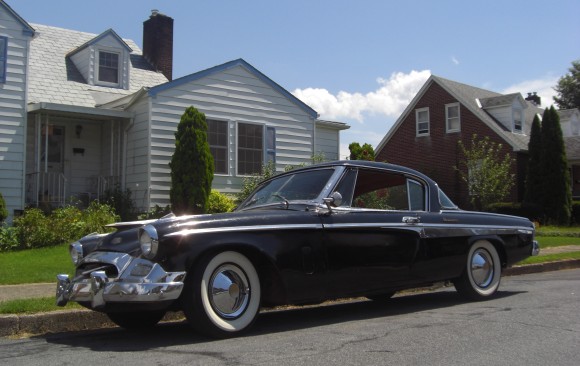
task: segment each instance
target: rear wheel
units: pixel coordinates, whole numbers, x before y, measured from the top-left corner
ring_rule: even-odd
[[[183,311],[192,327],[204,334],[213,337],[222,338],[234,336],[247,329],[255,320],[259,311],[261,291],[259,277],[251,261],[238,252],[227,251],[211,256],[206,256],[193,271],[193,275],[187,277],[185,290]]]
[[[126,329],[145,329],[154,327],[164,316],[166,312],[164,311],[139,311],[137,312],[116,312],[106,313],[110,320],[119,326]]]
[[[455,288],[461,295],[471,300],[481,300],[486,299],[494,295],[499,287],[501,276],[501,262],[496,248],[489,241],[477,241],[471,247],[468,254],[466,266],[461,277],[454,281]]]

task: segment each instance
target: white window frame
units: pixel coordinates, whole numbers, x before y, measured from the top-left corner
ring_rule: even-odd
[[[430,114],[429,109],[430,108],[427,107],[423,108],[419,108],[415,110],[416,128],[416,135],[417,137],[424,136],[429,136],[430,134]],[[421,112],[426,112],[427,114],[427,120],[420,121],[419,116]],[[427,125],[426,132],[419,132],[425,130],[424,128],[420,130],[420,124],[424,124],[426,123]]]
[[[122,75],[121,71],[123,63],[123,53],[118,50],[99,48],[96,51],[96,61],[97,59],[95,70],[95,83],[96,85],[112,87],[120,87],[122,84]],[[100,80],[100,57],[101,53],[115,54],[118,57],[117,62],[117,83]]]
[[[513,115],[513,131],[517,133],[523,133],[523,111],[520,109],[515,108],[512,113]],[[517,114],[519,114],[519,123],[517,123],[518,119],[516,117]]]
[[[212,155],[214,158],[214,175],[229,175],[229,122],[227,121],[216,119],[208,118],[206,119],[208,126],[208,141]],[[209,138],[209,127],[210,123],[215,123],[225,124],[226,128],[226,138],[225,145],[212,145]],[[225,172],[217,172],[215,169],[215,156],[212,149],[216,149],[225,150],[225,157],[226,161],[225,166]]]
[[[262,131],[261,152],[260,170],[264,163],[265,155],[266,154],[265,147],[265,129],[263,124],[260,124],[248,122],[237,122],[236,127],[236,175],[241,176],[250,176],[256,173],[260,173],[259,171],[257,172],[248,174],[240,172],[240,125],[250,125],[257,126],[261,127]]]
[[[445,106],[446,122],[446,131],[447,133],[451,133],[460,132],[461,130],[460,106],[460,103],[452,103],[450,104],[446,104]],[[457,107],[457,116],[455,117],[450,117],[449,113],[450,109]],[[452,128],[451,123],[452,119],[457,121],[457,126],[456,128]]]

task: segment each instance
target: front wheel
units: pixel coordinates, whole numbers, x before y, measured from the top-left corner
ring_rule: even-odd
[[[468,254],[466,266],[462,275],[457,279],[453,281],[455,287],[459,294],[470,300],[484,300],[494,295],[499,287],[501,275],[501,262],[496,248],[489,241],[477,241],[471,247]]]
[[[260,283],[258,275],[251,261],[238,252],[227,251],[203,258],[193,271],[193,275],[187,277],[191,280],[186,280],[183,311],[192,327],[204,334],[212,337],[223,338],[234,336],[247,329],[256,319],[260,306]]]

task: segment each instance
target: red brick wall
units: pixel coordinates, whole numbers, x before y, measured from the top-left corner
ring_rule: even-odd
[[[446,133],[445,118],[445,105],[459,102],[437,84],[433,82],[424,95],[417,103],[382,150],[377,152],[376,161],[384,161],[409,167],[419,171],[434,179],[452,200],[463,208],[470,208],[467,186],[461,179],[454,167],[459,165],[459,161],[462,157],[458,144],[459,139],[469,146],[473,134],[483,137],[488,136],[493,142],[502,144],[504,153],[509,152],[516,161],[512,168],[517,180],[523,181],[525,175],[520,168],[525,165],[526,157],[514,153],[511,147],[490,128],[480,120],[464,106],[460,104],[460,116],[461,132]],[[429,107],[430,127],[430,136],[416,137],[416,124],[415,109]],[[508,200],[515,201],[524,197],[520,192],[524,186],[516,183]]]

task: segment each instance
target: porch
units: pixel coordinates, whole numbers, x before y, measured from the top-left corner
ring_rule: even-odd
[[[85,207],[93,200],[101,200],[107,190],[118,187],[123,189],[123,159],[125,130],[129,122],[129,118],[117,118],[92,114],[96,108],[77,108],[73,111],[69,110],[53,110],[46,108],[29,112],[26,139],[25,206],[53,208],[73,204]],[[122,113],[114,111],[105,111],[114,114]]]

